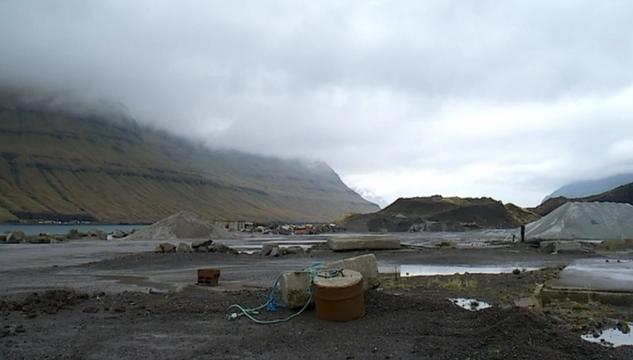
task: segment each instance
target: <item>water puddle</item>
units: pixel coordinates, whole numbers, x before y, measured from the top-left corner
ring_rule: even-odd
[[[493,306],[484,301],[474,299],[464,298],[449,298],[448,300],[452,303],[464,309],[471,311],[477,311],[492,307]]]
[[[538,267],[510,266],[497,266],[493,265],[487,266],[460,266],[432,265],[400,265],[400,277],[413,276],[423,276],[446,275],[461,275],[466,273],[473,274],[494,274],[511,273],[517,269],[522,272],[538,270]]]
[[[236,249],[241,252],[248,253],[246,252],[255,253],[261,250],[263,245],[261,244],[243,244],[241,245],[231,245],[232,248]],[[299,243],[295,242],[283,242],[275,243],[281,248],[287,248],[293,246],[299,246],[306,250],[310,248],[314,245],[318,244],[318,242],[312,242],[309,244],[303,243]]]
[[[592,342],[598,343],[604,346],[615,347],[622,346],[626,345],[633,346],[633,330],[629,330],[626,334],[616,327],[603,329],[601,335],[595,338],[593,334],[586,334],[581,336],[582,339],[587,341]],[[629,328],[633,329],[633,322],[628,323]]]
[[[142,276],[120,275],[94,275],[96,278],[110,281],[114,281],[120,284],[127,285],[133,285],[139,287],[148,287],[157,291],[162,292],[172,288],[172,286],[165,284],[149,280],[148,277]]]

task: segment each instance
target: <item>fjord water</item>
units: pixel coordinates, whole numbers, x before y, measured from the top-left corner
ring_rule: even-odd
[[[130,225],[106,224],[0,224],[0,234],[2,234],[14,231],[22,231],[28,235],[37,235],[41,233],[52,234],[50,235],[66,234],[72,229],[76,229],[81,232],[84,232],[92,230],[101,230],[107,233],[112,232],[117,229],[125,231],[130,231],[134,229],[139,229],[145,226],[140,224]]]

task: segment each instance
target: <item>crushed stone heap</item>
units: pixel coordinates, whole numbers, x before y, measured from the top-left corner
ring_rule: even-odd
[[[211,222],[203,218],[199,215],[190,211],[181,211],[136,232],[125,238],[125,240],[161,240],[215,238],[224,237],[228,235],[225,230],[214,226]]]
[[[570,202],[561,206],[539,220],[528,224],[526,228],[526,235],[527,239],[568,240],[610,240],[633,239],[633,205],[621,203],[601,202]]]

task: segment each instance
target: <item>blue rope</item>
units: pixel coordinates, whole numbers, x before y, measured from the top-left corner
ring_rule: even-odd
[[[269,312],[274,312],[284,305],[277,303],[275,294],[279,291],[278,290],[282,274],[278,275],[274,281],[271,289],[267,296],[266,302],[258,306],[251,308],[246,308],[238,304],[234,304],[230,305],[227,311],[234,309],[238,312],[232,312],[227,315],[228,320],[234,320],[241,316],[245,316],[257,324],[274,324],[288,321],[304,312],[312,301],[313,295],[313,286],[314,280],[317,276],[322,277],[335,277],[342,274],[342,270],[321,270],[322,263],[317,263],[312,265],[307,269],[309,276],[309,284],[307,291],[309,295],[308,299],[302,308],[298,311],[284,318],[271,320],[261,320],[254,317],[259,314],[260,310],[265,309]],[[320,273],[326,273],[321,275]]]

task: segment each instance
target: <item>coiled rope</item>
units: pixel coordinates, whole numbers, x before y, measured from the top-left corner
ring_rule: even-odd
[[[242,316],[246,317],[257,324],[267,325],[279,323],[288,321],[298,316],[304,312],[311,303],[313,298],[313,291],[314,279],[317,277],[323,277],[327,278],[332,277],[343,276],[342,269],[336,269],[324,270],[322,263],[318,263],[311,266],[305,270],[308,274],[309,280],[309,284],[307,290],[309,296],[306,302],[300,310],[284,318],[268,320],[257,319],[255,316],[259,314],[261,310],[265,309],[269,312],[273,312],[284,305],[278,303],[276,299],[276,293],[278,292],[281,279],[283,274],[278,275],[274,281],[271,289],[267,296],[267,301],[258,306],[251,308],[246,308],[238,304],[233,304],[228,307],[227,312],[227,320],[234,320]]]

